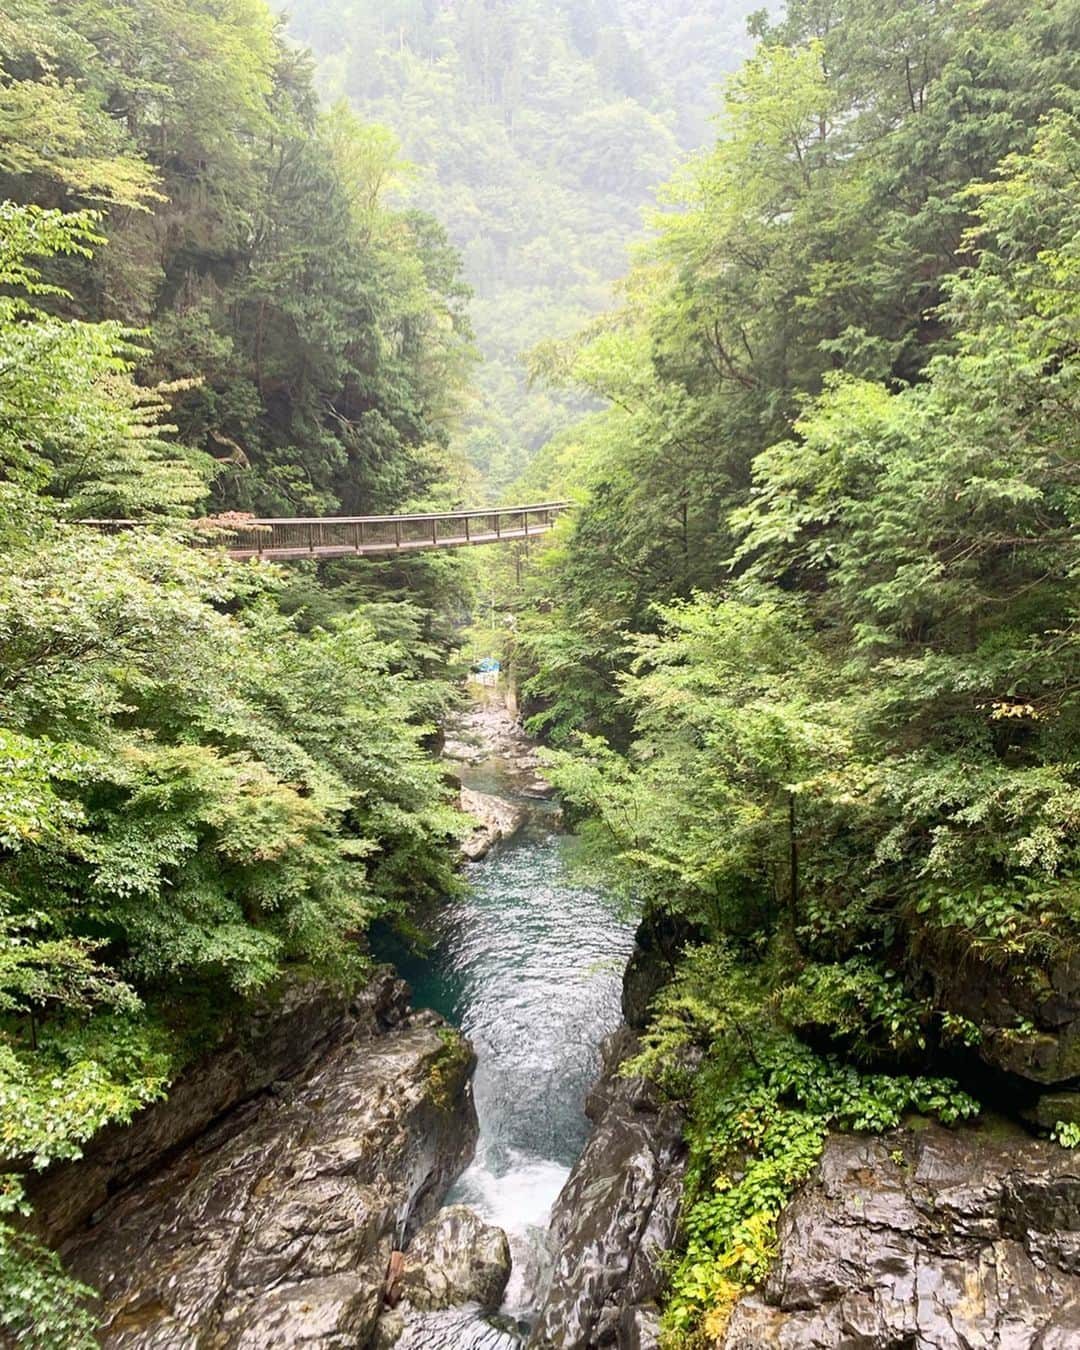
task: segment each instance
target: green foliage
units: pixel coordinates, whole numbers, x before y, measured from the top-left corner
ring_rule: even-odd
[[[726,1063],[721,1076],[704,1069],[697,1092],[686,1209],[683,1214],[686,1250],[673,1274],[666,1322],[672,1330],[684,1329],[708,1311],[713,1325],[737,1296],[764,1277],[775,1250],[775,1221],[796,1187],[808,1178],[817,1163],[829,1129],[879,1132],[897,1126],[906,1111],[933,1114],[948,1124],[975,1115],[978,1104],[947,1080],[860,1074],[837,1061],[817,1056],[790,1037],[755,1051],[756,1062],[735,1076]]]
[[[84,1304],[92,1291],[68,1277],[58,1256],[44,1247],[36,1238],[20,1230],[10,1218],[29,1212],[19,1179],[10,1175],[0,1177],[0,1328],[31,1350],[52,1350],[61,1344],[67,1350],[93,1350],[99,1344],[94,1334],[95,1320]]]
[[[107,969],[92,959],[100,944],[69,939],[34,940],[33,931],[37,925],[47,923],[47,915],[23,916],[17,923],[0,915],[0,933],[4,934],[0,948],[0,1013],[23,1011],[30,1013],[55,1005],[87,1011],[102,1004],[131,1008],[138,1005],[134,995]]]
[[[963,50],[935,31],[924,99],[930,109],[971,60],[988,60],[1013,117],[979,132],[971,162],[949,162],[964,250],[936,275],[937,309],[891,330],[884,382],[867,365],[869,333],[833,373],[821,367],[820,294],[804,249],[848,275],[872,277],[859,231],[832,234],[850,192],[870,219],[897,206],[874,197],[882,163],[927,129],[893,85],[866,70],[869,8],[851,0],[842,23],[802,44],[767,44],[729,88],[725,140],[688,170],[677,195],[690,209],[667,222],[651,263],[630,281],[628,310],[567,356],[572,374],[619,405],[584,433],[603,450],[584,467],[587,492],[558,566],[535,584],[534,611],[520,624],[518,660],[531,665],[537,725],[565,738],[573,724],[604,736],[556,758],[554,775],[593,822],[584,828],[646,902],[729,932],[779,920],[819,960],[886,952],[901,933],[933,926],[956,950],[1001,963],[1071,950],[1077,938],[1078,709],[1074,695],[1077,497],[1074,305],[1077,125],[1066,105],[1031,128],[1031,91],[990,52],[1002,35],[1032,70],[1054,63],[1045,16],[1026,24],[994,11],[976,23]],[[642,439],[664,423],[664,447],[684,428],[694,433],[676,467]],[[902,237],[941,228],[918,206]],[[895,30],[905,43],[926,40],[907,11]],[[672,603],[671,597],[727,575],[723,588]],[[910,254],[896,254],[896,281],[911,272]],[[792,435],[771,437],[799,404]],[[614,464],[612,431],[629,438]],[[1071,100],[1064,70],[1054,97]],[[879,304],[874,323],[900,320]]]
[[[843,1043],[849,1043],[855,1059],[885,1049],[899,1055],[916,1054],[927,1047],[927,1027],[933,1011],[929,1000],[911,997],[900,974],[863,957],[853,957],[844,962],[806,965],[792,983],[779,992],[777,1006],[786,1023],[802,1032],[819,1030]],[[952,1026],[953,1036],[962,1035],[962,1027]]]
[[[781,945],[748,961],[726,944],[690,949],[673,983],[660,994],[642,1055],[623,1068],[626,1073],[658,1073],[668,1092],[688,1097],[690,1157],[682,1222],[684,1246],[673,1268],[665,1324],[672,1336],[702,1324],[706,1335],[719,1336],[733,1301],[764,1276],[775,1251],[776,1221],[795,1188],[813,1172],[830,1129],[878,1132],[897,1126],[907,1111],[931,1114],[949,1124],[975,1115],[979,1105],[948,1079],[863,1072],[835,1056],[816,1053],[790,1033],[791,984],[781,985],[791,972],[790,955]],[[849,1000],[852,986],[861,998],[875,984],[869,971],[851,971],[839,1003]],[[810,996],[833,1006],[837,1001],[830,991],[821,992],[821,976],[811,975]],[[888,1020],[889,1008],[872,1008],[872,1017]]]
[[[54,924],[66,913],[79,932],[123,942],[123,968],[144,983],[197,975],[250,990],[268,982],[283,958],[339,959],[340,933],[361,927],[379,900],[397,901],[415,887],[441,889],[450,877],[439,843],[455,830],[455,818],[441,807],[438,771],[422,756],[409,682],[393,675],[394,655],[359,613],[306,636],[270,606],[274,582],[259,580],[260,600],[245,572],[165,540],[132,534],[106,538],[56,529],[45,552],[33,548],[0,583],[0,646],[8,676],[0,695],[0,714],[46,738],[48,787],[67,809],[11,858],[9,888],[46,904]],[[66,762],[50,748],[58,743],[79,749]],[[243,606],[234,616],[220,612],[223,602]],[[29,831],[21,816],[9,830]]]
[[[371,604],[346,570],[335,595],[276,569],[237,566],[217,551],[191,548],[186,516],[213,491],[214,458],[191,446],[192,404],[206,399],[202,434],[216,445],[229,427],[210,358],[227,359],[252,334],[238,290],[265,284],[285,306],[311,287],[305,275],[343,239],[356,269],[344,283],[352,307],[384,304],[391,319],[363,355],[371,412],[391,393],[408,417],[370,421],[379,446],[328,416],[357,454],[350,466],[339,453],[315,490],[328,441],[309,426],[286,479],[335,506],[333,473],[363,491],[366,462],[390,501],[443,480],[441,452],[430,443],[425,410],[450,406],[459,338],[430,298],[441,286],[457,297],[454,262],[427,221],[390,214],[360,171],[386,141],[341,113],[320,127],[312,116],[307,133],[293,127],[292,151],[332,180],[340,162],[338,236],[310,236],[311,251],[271,277],[234,260],[233,295],[223,301],[218,273],[201,338],[208,377],[157,384],[173,358],[114,318],[71,317],[73,311],[107,309],[96,252],[107,229],[127,262],[135,255],[121,217],[8,202],[0,208],[0,538],[0,1157],[20,1173],[76,1158],[95,1132],[156,1100],[195,1051],[203,1051],[252,997],[300,967],[350,985],[365,976],[360,936],[373,915],[455,886],[453,844],[462,824],[423,745],[442,701],[437,624],[417,602],[443,603],[457,585],[453,568],[400,569],[412,605]],[[242,234],[259,198],[248,137],[269,136],[270,58],[284,58],[262,4],[204,5],[192,0],[189,57],[145,48],[139,80],[126,65],[147,37],[176,39],[177,6],[63,5],[39,31],[57,42],[48,59],[79,61],[88,89],[105,70],[125,91],[129,134],[152,120],[163,181],[176,188],[177,158],[204,155],[201,203],[175,207],[190,225],[218,191]],[[93,1323],[55,1257],[24,1232],[26,1206],[14,1171],[0,1219],[0,1327],[28,1346],[91,1346]],[[313,366],[319,357],[291,320],[262,357]],[[47,199],[44,167],[8,156],[0,180]],[[330,330],[324,336],[333,379],[353,380],[361,358]],[[0,30],[0,61],[17,50],[37,12],[30,0]],[[233,406],[281,427],[268,399],[242,374]],[[165,327],[181,314],[170,282],[153,299]],[[77,522],[100,515],[128,518],[136,527],[107,534]],[[241,455],[235,466],[267,490],[275,471]],[[59,165],[65,195],[98,197],[69,166]],[[201,42],[221,45],[213,61],[194,56]],[[313,385],[308,393],[321,407],[330,385]],[[266,183],[264,204],[285,211]],[[26,80],[49,83],[31,61]]]
[[[669,916],[711,955],[690,955],[659,1009],[640,1064],[694,1105],[697,1160],[687,1227],[691,1256],[675,1277],[672,1318],[692,1334],[719,1335],[724,1306],[766,1266],[777,1205],[810,1165],[826,1128],[883,1128],[909,1107],[964,1114],[968,1106],[920,1074],[943,1046],[954,1056],[978,1048],[984,1029],[1023,1040],[1049,1028],[974,1022],[946,981],[923,978],[922,959],[1000,969],[1011,982],[1075,954],[1080,938],[1080,704],[1077,700],[1078,469],[1078,94],[1076,0],[1040,5],[792,3],[783,17],[755,19],[759,48],[726,88],[718,141],[679,171],[621,293],[621,308],[535,354],[535,374],[610,404],[542,452],[532,482],[572,489],[580,505],[529,590],[512,651],[538,728],[557,746],[550,772],[581,819],[582,853],[653,914]],[[698,1096],[685,1053],[688,1027],[705,1064]],[[748,1162],[739,1111],[763,1149]]]
[[[1052,1132],[1053,1139],[1063,1147],[1073,1149],[1080,1147],[1080,1124],[1063,1122],[1057,1122]]]
[[[624,269],[627,247],[640,233],[640,212],[681,154],[702,144],[717,82],[744,47],[749,0],[712,0],[689,7],[682,1],[482,0],[456,4],[386,3],[380,0],[298,0],[289,7],[289,25],[318,56],[320,86],[334,98],[345,97],[364,115],[393,127],[419,171],[409,196],[446,225],[477,295],[472,314],[485,361],[457,444],[475,471],[472,491],[479,499],[503,500],[538,448],[589,406],[576,391],[546,389],[530,381],[520,355],[543,338],[563,337],[609,301],[611,281]]]
[[[34,362],[71,404],[70,429],[87,446],[87,459],[44,447],[76,480],[57,487],[82,515],[142,516],[146,508],[107,453],[116,440],[137,440],[162,406],[156,387],[166,392],[190,464],[224,467],[211,491],[212,505],[267,513],[372,512],[453,496],[452,466],[445,449],[471,349],[457,260],[434,220],[387,204],[397,176],[396,146],[386,129],[360,123],[342,108],[321,115],[313,95],[310,64],[287,43],[265,0],[140,0],[108,5],[100,0],[20,0],[0,33],[0,197],[63,210],[93,204],[110,245],[89,261],[84,244],[50,267],[48,280],[72,293],[64,314],[98,322],[53,330],[43,323],[8,340],[25,346],[18,363]],[[80,345],[96,344],[97,370],[111,356],[116,375],[136,366],[140,385],[125,387],[127,398],[96,399],[84,384]],[[79,426],[76,410],[89,393],[86,423]],[[207,495],[204,482],[184,505]],[[160,458],[152,436],[143,450]]]
[[[112,1072],[112,1065],[89,1058],[74,1058],[79,1050],[59,1036],[42,1054],[40,1061],[19,1056],[8,1044],[0,1047],[0,1100],[5,1118],[0,1140],[6,1158],[24,1159],[37,1170],[58,1159],[81,1157],[80,1146],[109,1121],[129,1120],[137,1109],[161,1095],[170,1063],[163,1051],[152,1056],[141,1043],[138,1050],[146,1056],[141,1077],[126,1081]],[[119,1057],[121,1036],[110,1050]]]
[[[93,970],[95,986],[88,990],[85,978],[67,979],[74,996],[69,1000],[54,978],[57,948],[61,949],[61,963],[84,977],[85,965],[71,962],[65,949],[78,945],[57,941],[39,946],[34,965],[51,976],[46,995],[67,1011],[44,1032],[39,1048],[31,1055],[20,1053],[6,1029],[10,1024],[6,995],[11,991],[9,950],[0,945],[0,1017],[0,1156],[39,1169],[55,1161],[80,1157],[81,1145],[106,1123],[129,1120],[139,1108],[162,1096],[174,1061],[163,1033],[124,1013],[85,1023],[89,995],[99,995],[102,983],[108,1000],[119,1004],[116,981]],[[9,1174],[0,1179],[0,1323],[19,1343],[48,1350],[60,1345],[92,1350],[96,1320],[85,1302],[93,1292],[67,1277],[59,1257],[21,1225],[30,1212],[20,1175]],[[28,989],[37,1009],[43,1008],[41,985],[33,981]],[[127,1005],[138,1002],[128,993]],[[43,957],[40,947],[51,948]]]
[[[138,387],[130,375],[140,352],[130,333],[117,323],[88,324],[57,319],[26,297],[68,299],[66,291],[43,278],[41,260],[60,255],[88,257],[93,245],[101,242],[93,213],[66,214],[8,203],[0,205],[0,282],[13,291],[0,299],[0,456],[5,478],[62,500],[69,517],[111,515],[123,518],[183,512],[206,495],[211,461],[167,444],[160,419],[166,408],[159,393]]]
[[[432,1102],[442,1111],[449,1111],[453,1109],[456,1093],[464,1075],[468,1073],[474,1058],[468,1043],[458,1031],[452,1028],[443,1028],[439,1031],[442,1047],[433,1061],[429,1073],[430,1093]]]
[[[902,539],[918,554],[944,514],[974,525],[993,509],[1006,519],[1015,482],[1005,460],[1025,451],[1017,415],[1053,416],[1051,406],[1022,400],[1021,389],[1037,368],[1008,346],[1029,328],[1044,300],[1021,284],[994,326],[990,288],[1017,284],[1055,234],[1067,257],[1069,190],[1039,167],[1005,194],[972,189],[991,180],[1006,157],[1030,151],[1041,114],[1071,111],[1077,82],[1066,44],[1077,18],[1070,0],[1024,15],[1013,6],[906,5],[886,15],[874,0],[849,0],[837,7],[799,6],[729,86],[717,146],[690,163],[668,191],[674,210],[655,219],[661,234],[624,285],[625,305],[542,362],[539,369],[614,405],[577,434],[575,473],[587,491],[564,567],[537,589],[536,616],[524,633],[535,672],[534,697],[576,712],[573,667],[547,667],[561,633],[571,645],[604,644],[585,669],[589,686],[609,688],[627,632],[652,628],[651,604],[726,584],[735,552],[742,570],[767,543],[788,584],[816,585],[800,564],[805,552],[827,559],[836,535],[817,536],[835,475],[802,421],[792,442],[791,424],[830,379],[852,392],[828,421],[829,401],[815,405],[814,428],[850,446],[852,471],[868,437],[894,468],[894,490],[880,505],[905,504],[894,519],[863,500],[863,541],[870,548],[875,525],[885,532],[874,566],[883,575],[895,566],[911,601],[919,577],[931,588],[939,574],[900,558]],[[956,407],[941,421],[945,370],[933,404],[919,387],[893,397],[899,383],[916,381],[961,330],[981,344],[996,325],[999,350],[948,365]],[[891,456],[890,437],[912,435],[915,409],[925,433],[956,444],[940,463],[937,489],[915,490],[910,455]],[[869,605],[904,603],[860,573],[861,551],[846,574]],[[946,313],[938,307],[962,280],[986,301],[983,337],[966,298]],[[990,556],[947,536],[939,549],[975,568]],[[990,207],[1038,184],[1047,213],[1044,226],[1033,205]],[[816,492],[790,492],[777,474],[782,462]],[[1002,220],[984,238],[965,234],[988,209]],[[1015,392],[1012,414],[987,397],[999,388]],[[902,534],[919,505],[925,521],[914,534]],[[881,626],[867,616],[856,631],[861,641]],[[551,728],[559,734],[575,724],[560,715]],[[790,540],[800,515],[806,520],[803,539]],[[993,485],[979,515],[968,510]],[[886,425],[872,410],[893,409]],[[1046,337],[1061,315],[1040,325]]]
[[[636,736],[632,753],[624,758],[598,740],[584,741],[581,750],[551,755],[552,777],[569,799],[592,817],[586,835],[602,843],[638,895],[650,906],[680,910],[696,921],[733,931],[758,924],[762,906],[791,899],[790,820],[799,799],[812,801],[819,788],[851,755],[852,728],[844,724],[851,713],[837,703],[795,603],[779,595],[761,599],[752,594],[718,603],[702,598],[660,610],[661,634],[640,636],[631,643],[632,666],[619,680],[624,705],[632,711]]]

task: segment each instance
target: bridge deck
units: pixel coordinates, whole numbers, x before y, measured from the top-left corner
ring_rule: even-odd
[[[308,518],[258,518],[234,514],[194,522],[195,540],[202,545],[223,547],[233,559],[293,560],[308,557],[374,556],[526,540],[548,533],[569,502],[548,502],[514,507],[403,515]],[[110,531],[134,527],[138,522],[114,520],[85,522]]]
[[[228,547],[229,557],[239,560],[258,558],[270,560],[286,560],[312,556],[326,557],[383,555],[488,544],[536,538],[552,529],[552,524],[532,524],[527,531],[522,527],[494,532],[447,535],[440,534],[437,541],[428,538],[404,539],[400,542],[329,543],[317,542],[313,545],[295,545],[287,546],[271,542],[261,547]]]

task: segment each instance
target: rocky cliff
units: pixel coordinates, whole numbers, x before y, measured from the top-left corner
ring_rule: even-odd
[[[271,1021],[263,1041],[204,1062],[202,1085],[185,1077],[171,1098],[128,1129],[99,1142],[86,1163],[62,1170],[45,1180],[50,1230],[68,1232],[60,1252],[72,1273],[99,1290],[103,1345],[120,1350],[174,1350],[211,1344],[223,1349],[310,1345],[353,1350],[371,1342],[383,1304],[390,1256],[437,1210],[448,1188],[472,1155],[477,1127],[470,1086],[473,1058],[470,1048],[433,1013],[408,1013],[405,986],[385,976],[349,1007],[316,999],[301,1022]],[[226,1090],[229,1066],[246,1075]],[[206,1112],[232,1099],[207,1125]]]
[[[616,1347],[620,1350],[649,1350],[656,1345],[659,1323],[657,1300],[662,1290],[664,1253],[675,1243],[685,1164],[684,1120],[677,1110],[660,1102],[654,1090],[640,1079],[622,1077],[619,1066],[639,1048],[635,1035],[646,1023],[650,1001],[670,976],[675,937],[657,925],[641,926],[622,984],[624,1024],[604,1045],[604,1070],[585,1106],[593,1125],[588,1143],[554,1206],[550,1228],[554,1260],[552,1277],[528,1344],[536,1350],[590,1350],[594,1347]]]
[[[593,1347],[616,1346],[636,1350],[655,1345],[659,1319],[656,1302],[662,1288],[662,1257],[675,1240],[684,1171],[683,1119],[675,1109],[661,1104],[646,1082],[618,1076],[618,1064],[637,1048],[632,1033],[624,1027],[606,1045],[607,1070],[586,1105],[594,1126],[585,1149],[559,1197],[552,1214],[551,1235],[555,1255],[552,1279],[528,1344],[538,1350],[589,1350]]]
[[[723,1342],[724,1350],[1002,1350],[1070,1350],[1080,1344],[1080,1159],[1055,1145],[983,1127],[952,1130],[928,1124],[880,1138],[837,1136],[829,1141],[815,1177],[788,1208],[781,1221],[778,1259],[761,1293],[738,1303]]]
[[[53,1246],[102,1207],[109,1197],[144,1175],[235,1107],[310,1068],[328,1047],[348,1036],[374,1037],[400,1023],[408,1009],[409,990],[388,966],[376,970],[363,990],[348,992],[315,980],[295,980],[247,1012],[238,1026],[223,1037],[223,1043],[196,1060],[172,1085],[167,1098],[140,1112],[130,1125],[107,1126],[89,1141],[79,1162],[55,1166],[31,1183],[35,1231]]]
[[[886,1137],[833,1136],[811,1181],[803,1187],[780,1220],[777,1260],[763,1289],[735,1304],[721,1350],[1070,1350],[1080,1344],[1080,1157],[1000,1121],[952,1129],[918,1120]],[[656,1350],[663,1251],[676,1241],[684,1161],[680,1118],[638,1081],[618,1077],[615,1066],[634,1049],[633,1029],[643,1026],[649,1002],[666,979],[677,937],[656,926],[642,928],[624,982],[624,1012],[629,1022],[608,1046],[607,1071],[589,1103],[595,1129],[553,1212],[556,1271],[529,1344],[537,1350]],[[1072,1034],[1072,988],[1067,971],[1038,975],[1021,1010],[1039,1014],[1036,1036],[1064,1045]],[[1005,1020],[1016,1003],[1016,985],[973,982],[964,1004],[988,1025]],[[994,1062],[992,1045],[979,1054],[996,1068],[1035,1079],[1028,1061]],[[1072,1099],[1058,1092],[1053,1099],[1057,1112]]]

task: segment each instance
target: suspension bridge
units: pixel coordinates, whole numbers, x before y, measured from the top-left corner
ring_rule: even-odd
[[[318,517],[253,517],[235,513],[192,523],[195,543],[223,548],[233,559],[283,561],[309,557],[376,556],[534,539],[548,532],[572,503],[561,501],[517,506],[418,514]],[[141,522],[125,520],[97,520],[84,522],[110,532],[137,527]]]

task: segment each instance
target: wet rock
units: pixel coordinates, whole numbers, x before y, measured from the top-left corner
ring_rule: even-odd
[[[1057,1123],[1072,1124],[1080,1124],[1080,1092],[1044,1093],[1038,1100],[1030,1115],[1034,1124],[1047,1131],[1052,1130]]]
[[[982,1032],[976,1053],[990,1068],[1043,1087],[1067,1085],[1080,1078],[1080,957],[1073,957],[1044,968],[1025,960],[1004,967],[969,956],[960,964],[942,934],[919,933],[917,945],[919,970],[928,981],[936,1004],[973,1021]]]
[[[655,1304],[662,1285],[662,1257],[673,1242],[681,1198],[685,1156],[681,1116],[672,1108],[659,1105],[651,1088],[640,1079],[620,1079],[611,1072],[611,1062],[637,1047],[624,1030],[608,1042],[609,1073],[590,1097],[589,1109],[597,1123],[554,1208],[551,1227],[555,1256],[552,1278],[528,1345],[539,1350],[590,1350],[608,1345],[643,1350],[655,1343]]]
[[[388,1345],[393,1344],[395,1350],[520,1350],[524,1340],[512,1319],[484,1313],[476,1307],[464,1307],[412,1315],[406,1324],[403,1318],[393,1342],[384,1343],[381,1339],[376,1350],[388,1350]]]
[[[616,1339],[616,1343],[620,1350],[658,1350],[660,1343],[660,1312],[655,1304],[628,1306],[623,1311],[619,1320]]]
[[[1056,1146],[1017,1135],[1002,1137],[984,1129],[949,1130],[932,1125],[880,1138],[835,1136],[828,1142],[816,1176],[787,1209],[780,1223],[780,1254],[761,1294],[737,1304],[722,1344],[725,1350],[902,1350],[1063,1350],[1080,1344],[1080,1159]]]
[[[375,971],[366,987],[357,992],[342,991],[315,980],[293,981],[246,1012],[222,1047],[208,1053],[181,1074],[171,1088],[167,1099],[140,1112],[129,1126],[109,1126],[93,1137],[79,1162],[57,1165],[31,1182],[34,1231],[54,1246],[105,1204],[109,1196],[152,1169],[177,1148],[195,1138],[216,1119],[279,1081],[291,1079],[318,1058],[330,1044],[346,1036],[373,1036],[401,1021],[408,1009],[409,989],[388,966]]]
[[[461,851],[466,860],[475,862],[483,859],[500,839],[511,838],[521,827],[525,818],[525,810],[502,798],[463,788],[460,795],[461,810],[479,822],[475,830],[462,842]]]
[[[508,1238],[502,1229],[485,1223],[474,1211],[465,1206],[457,1205],[445,1208],[415,1236],[406,1253],[400,1288],[402,1298],[417,1310],[433,1310],[471,1302],[492,1311],[500,1306],[511,1272],[511,1259]]]
[[[220,1350],[255,1350],[304,1345],[353,1350],[370,1342],[381,1309],[389,1256],[433,1213],[472,1153],[478,1131],[469,1082],[473,1057],[429,1018],[417,1018],[381,1036],[350,1035],[329,1050],[310,1072],[232,1112],[153,1177],[111,1200],[91,1227],[74,1235],[61,1251],[71,1272],[101,1292],[102,1345],[124,1350],[213,1345]]]
[[[649,1099],[645,1086],[638,1080],[625,1080],[619,1073],[621,1064],[640,1050],[640,1043],[631,1028],[623,1023],[602,1040],[600,1047],[601,1073],[586,1095],[584,1110],[588,1120],[598,1123],[620,1094],[625,1094],[631,1081],[635,1082],[640,1090],[640,1099],[647,1103]]]
[[[663,987],[672,979],[678,959],[686,945],[700,939],[700,933],[680,918],[668,915],[650,914],[643,919],[636,932],[634,947],[624,974],[622,1002],[623,1018],[634,1031],[641,1031],[648,1023],[652,1002]]]
[[[644,950],[640,943],[636,941],[624,974],[622,1007],[623,1015],[629,1025],[636,1031],[642,1031],[648,1023],[650,1005],[657,994],[670,979],[670,969],[652,953]]]
[[[459,736],[453,736],[446,739],[443,746],[442,755],[444,759],[467,765],[475,765],[481,763],[486,757],[487,753],[483,745],[476,739],[467,740]]]

